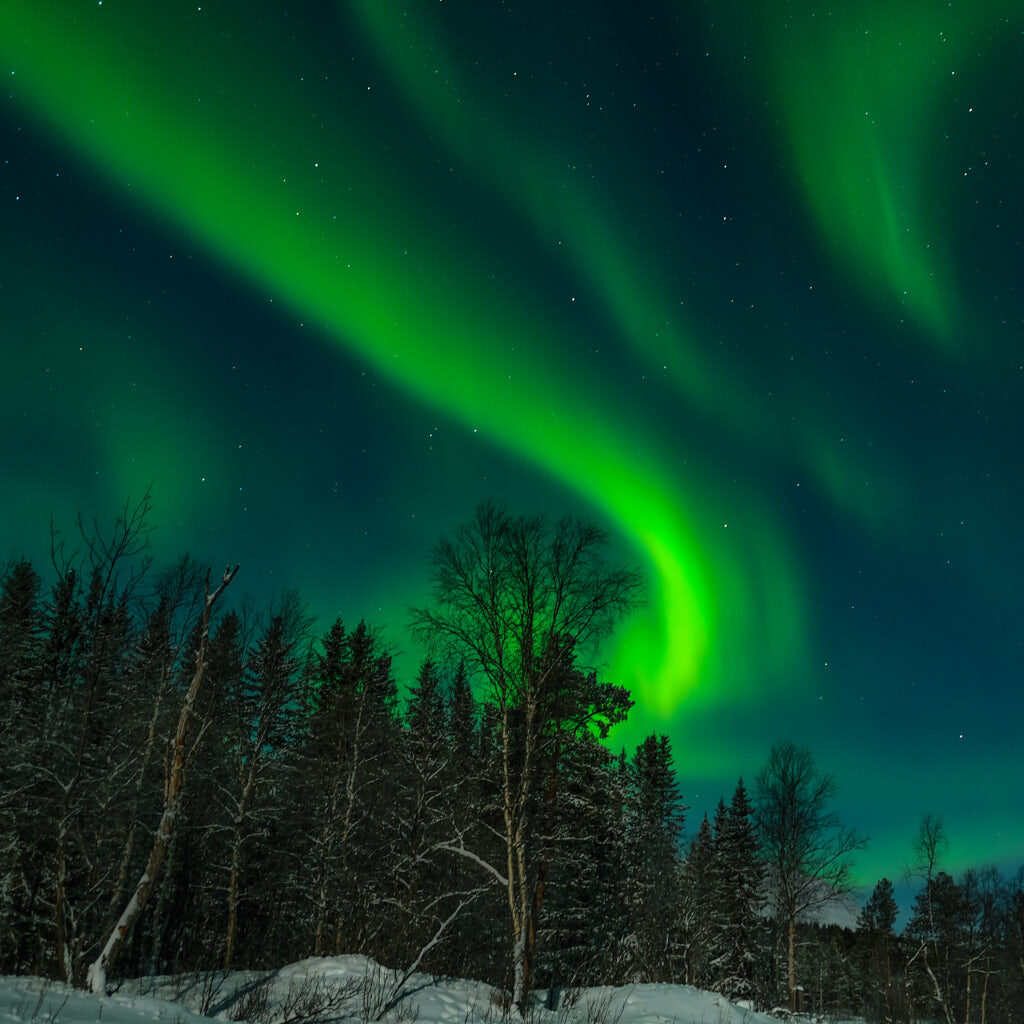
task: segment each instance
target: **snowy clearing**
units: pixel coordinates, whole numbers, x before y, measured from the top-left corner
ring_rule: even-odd
[[[411,976],[398,994],[394,990],[401,976],[360,955],[306,960],[272,972],[241,972],[148,979],[126,983],[113,995],[101,997],[55,982],[23,977],[0,977],[0,1024],[199,1024],[213,1019],[229,1021],[246,1020],[261,1024],[303,1024],[381,1020],[390,1024],[497,1024],[514,1019],[502,1009],[500,994],[484,983],[419,975]],[[540,992],[529,1016],[537,1024],[777,1024],[778,1019],[729,1002],[721,996],[681,985],[642,984],[619,988],[593,988],[563,993],[558,1009],[547,1009],[547,992]]]

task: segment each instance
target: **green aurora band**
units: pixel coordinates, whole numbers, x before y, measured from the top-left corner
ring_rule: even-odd
[[[577,168],[577,158],[587,150],[583,137],[541,147],[537,126],[502,110],[502,96],[483,76],[469,84],[461,80],[460,62],[449,52],[442,35],[417,11],[361,0],[351,5],[372,37],[374,48],[384,56],[406,102],[420,117],[425,130],[441,135],[449,149],[466,170],[514,209],[526,213],[540,245],[553,236],[573,241],[560,252],[608,314],[643,366],[659,373],[687,405],[738,438],[747,449],[766,451],[766,440],[779,434],[774,409],[739,376],[719,373],[679,320],[678,286],[658,278],[658,269],[645,254],[659,250],[659,237],[635,218],[629,225],[617,221],[611,196],[601,194]],[[879,523],[881,511],[901,504],[892,494],[866,493],[860,484],[870,471],[848,454],[841,464],[814,441],[827,433],[828,413],[821,411],[816,428],[795,430],[783,443],[800,452],[807,467],[839,504],[870,523]],[[515,158],[509,158],[509,140],[514,140]],[[797,637],[788,627],[782,633],[791,641]]]
[[[955,346],[962,319],[947,228],[939,217],[928,168],[943,159],[943,121],[972,112],[955,90],[981,58],[977,43],[983,30],[1010,23],[1021,11],[1012,0],[981,0],[971,3],[924,0],[903,4],[874,0],[824,6],[819,3],[772,0],[760,4],[730,3],[715,6],[716,35],[730,56],[754,63],[764,92],[780,126],[783,148],[788,149],[803,198],[839,268],[859,279],[867,297],[893,296],[930,337],[943,346]]]
[[[58,143],[87,157],[115,196],[155,213],[170,230],[192,238],[258,295],[272,296],[321,334],[412,396],[580,496],[646,566],[651,586],[649,607],[624,625],[607,655],[613,677],[630,687],[639,705],[628,739],[669,722],[772,701],[773,689],[806,692],[823,659],[815,647],[816,609],[792,527],[766,494],[734,491],[735,480],[690,438],[667,435],[657,410],[681,405],[693,422],[771,473],[785,466],[869,536],[914,544],[914,486],[883,470],[884,451],[833,444],[856,413],[841,395],[818,394],[797,379],[800,417],[780,417],[779,406],[740,369],[712,356],[697,302],[651,256],[671,233],[695,268],[704,256],[683,225],[641,220],[616,195],[630,188],[629,174],[584,174],[585,126],[547,134],[502,93],[511,86],[454,48],[437,13],[411,13],[371,0],[338,5],[338,26],[324,26],[322,46],[360,55],[327,80],[312,61],[294,52],[259,5],[243,15],[195,5],[149,4],[144,17],[129,5],[8,0],[0,6],[0,51],[13,100],[41,118]],[[795,201],[840,272],[886,316],[896,307],[912,324],[905,336],[944,365],[959,365],[965,307],[948,232],[933,213],[935,185],[925,172],[936,143],[933,121],[954,72],[969,60],[970,32],[1012,12],[1005,0],[966,5],[861,3],[827,13],[814,3],[715,4],[715,60],[733,69],[737,102],[766,104]],[[186,492],[183,448],[203,446],[188,399],[155,422],[139,398],[108,423],[108,475],[124,493],[139,492],[159,460],[166,490]],[[710,776],[732,772],[737,752],[694,736],[676,758]],[[608,322],[629,359],[613,373],[586,347],[587,313]],[[551,283],[541,295],[524,263],[505,253],[504,234],[520,237]],[[464,193],[466,208],[504,211],[499,225],[459,215],[439,189]],[[191,388],[169,358],[161,373],[177,396]],[[903,853],[890,838],[871,857],[890,866]],[[616,387],[619,372],[648,381],[646,393]],[[68,330],[103,333],[101,311]],[[42,499],[21,493],[27,517]],[[376,120],[381,109],[395,116],[398,129]]]
[[[682,700],[717,701],[715,666],[736,676],[740,669],[726,664],[723,608],[737,638],[755,627],[763,635],[767,659],[790,660],[804,645],[794,571],[776,577],[776,597],[769,603],[750,590],[745,560],[762,561],[787,547],[765,508],[749,519],[756,531],[745,552],[717,539],[723,527],[698,516],[678,466],[669,468],[656,457],[658,438],[626,441],[595,409],[618,409],[617,419],[641,418],[599,380],[562,360],[557,336],[518,306],[519,290],[500,289],[474,267],[475,239],[457,237],[446,223],[425,230],[422,197],[392,192],[385,205],[365,203],[386,169],[362,141],[359,121],[332,123],[314,143],[300,116],[300,95],[287,104],[296,75],[262,63],[259,96],[271,98],[245,123],[253,83],[243,67],[230,74],[235,48],[194,56],[184,74],[169,24],[149,36],[126,20],[107,26],[105,9],[74,18],[27,4],[10,4],[0,16],[0,32],[21,98],[35,104],[62,136],[86,152],[116,184],[156,207],[170,223],[194,235],[231,266],[291,304],[407,390],[560,479],[603,512],[645,556],[653,575],[652,614],[629,625],[617,643],[614,666],[646,706],[667,719]],[[433,238],[447,235],[450,242],[437,266]],[[632,324],[637,337],[649,332],[649,324]],[[639,310],[643,303],[632,297],[620,305]],[[220,84],[234,82],[239,92],[232,96]],[[617,294],[632,293],[627,279]]]

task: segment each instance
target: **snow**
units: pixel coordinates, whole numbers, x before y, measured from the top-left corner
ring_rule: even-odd
[[[318,1019],[340,1023],[372,1020],[394,994],[402,974],[382,968],[361,955],[306,960],[273,972],[233,972],[227,975],[163,977],[126,983],[112,996],[99,996],[40,978],[0,977],[0,1024],[209,1024],[210,1019],[235,1020],[248,995],[259,992],[268,995],[262,1012],[250,1018],[260,1024],[283,1024],[289,1018],[296,1019],[295,998],[316,988],[322,993],[344,996],[344,1004]],[[592,988],[569,994],[558,1010],[545,1009],[547,992],[537,993],[536,1004],[527,1015],[528,1024],[778,1024],[778,1019],[732,1003],[717,995],[681,985],[640,984],[621,988]],[[514,1024],[519,1019],[503,1011],[496,993],[484,983],[414,974],[407,979],[394,1006],[380,1018],[385,1024]],[[209,1016],[199,1012],[205,1001]]]

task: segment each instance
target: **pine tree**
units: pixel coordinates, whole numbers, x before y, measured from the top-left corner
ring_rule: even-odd
[[[342,872],[343,857],[341,847],[347,837],[351,813],[345,813],[355,699],[350,680],[346,683],[346,667],[350,656],[343,622],[338,617],[320,640],[320,651],[314,654],[307,684],[306,704],[309,710],[309,720],[299,757],[299,776],[303,796],[298,805],[305,809],[298,826],[304,832],[301,853],[310,873],[309,899],[312,911],[309,951],[314,955],[323,955],[330,951],[331,890],[338,886]]]
[[[453,675],[447,703],[447,719],[448,731],[456,756],[456,763],[463,767],[456,773],[461,776],[471,776],[478,767],[479,741],[477,708],[464,663],[460,662]]]
[[[811,923],[800,923],[798,934],[802,951],[797,971],[804,1009],[820,1020],[849,1016],[857,999],[857,990],[852,959],[849,952],[854,937],[850,931],[837,925],[823,925]]]
[[[226,694],[232,717],[233,784],[226,792],[231,824],[231,837],[227,869],[223,968],[228,970],[234,961],[242,906],[252,887],[247,885],[246,869],[257,859],[268,856],[267,830],[283,804],[286,788],[275,780],[286,766],[285,752],[297,744],[302,688],[300,646],[304,639],[308,623],[295,593],[285,594],[280,610],[271,616],[251,655],[239,688]]]
[[[893,1021],[896,1010],[897,994],[894,984],[894,958],[896,954],[895,926],[898,910],[892,882],[886,878],[881,878],[858,915],[857,928],[861,958],[862,989],[867,1006],[877,1020]]]
[[[752,821],[753,808],[741,778],[728,807],[721,803],[715,825],[714,852],[715,893],[711,944],[716,953],[712,966],[714,988],[733,1000],[753,1000],[755,996],[755,968],[757,957],[757,941],[762,903],[763,866],[760,858],[758,841]]]
[[[21,857],[27,876],[30,894],[27,922],[19,946],[19,959],[36,973],[71,978],[74,969],[65,938],[69,929],[65,922],[67,882],[67,863],[63,847],[72,822],[67,811],[55,814],[54,808],[71,808],[71,801],[65,799],[74,785],[74,754],[68,743],[79,685],[80,640],[84,617],[80,601],[79,576],[72,566],[58,576],[43,607],[43,637],[37,672],[36,705],[30,716],[36,721],[36,733],[23,748],[19,824]]]
[[[390,670],[390,658],[378,650],[375,636],[363,621],[349,634],[338,619],[321,640],[322,652],[314,657],[308,689],[309,718],[305,738],[297,753],[305,813],[300,828],[298,859],[311,867],[306,899],[313,911],[308,922],[308,949],[318,955],[352,952],[372,953],[380,929],[387,926],[385,915],[369,912],[383,898],[382,881],[395,862],[383,851],[395,841],[398,779],[388,779],[389,770],[400,772],[403,748],[397,721],[396,686]]]
[[[667,981],[675,977],[683,959],[680,936],[676,928],[680,918],[679,891],[680,845],[685,813],[672,761],[669,737],[651,735],[644,740],[636,751],[631,768],[626,821],[629,906],[631,922],[629,941],[632,953],[632,973],[638,981]]]
[[[399,748],[405,757],[391,771],[401,776],[396,818],[399,832],[396,845],[395,880],[400,891],[394,905],[402,941],[393,951],[405,966],[412,962],[422,965],[421,951],[427,946],[435,959],[443,953],[440,947],[460,913],[461,899],[448,888],[448,859],[434,856],[434,845],[448,837],[453,754],[447,733],[447,709],[441,674],[436,664],[429,658],[423,661],[410,692],[405,717],[407,725]]]
[[[26,944],[37,930],[32,911],[35,878],[40,866],[32,855],[34,841],[26,810],[32,806],[37,774],[39,736],[45,704],[40,692],[39,667],[42,639],[41,579],[28,561],[18,561],[5,576],[0,587],[0,706],[5,724],[5,736],[0,748],[0,970],[13,971],[30,969],[39,951],[30,952]]]
[[[444,808],[448,823],[448,840],[458,846],[475,851],[487,862],[496,863],[500,854],[499,841],[492,829],[500,828],[500,811],[495,783],[496,773],[487,771],[485,730],[464,663],[460,661],[452,675],[446,703],[445,741],[450,751],[446,781]],[[454,856],[446,850],[439,850],[434,860],[436,870],[444,880],[445,892],[473,895],[472,913],[461,915],[451,923],[446,962],[455,976],[502,979],[501,951],[504,941],[501,893],[482,876],[479,866],[464,856]]]
[[[82,627],[73,659],[75,670],[62,703],[63,718],[55,721],[48,752],[55,770],[51,780],[58,785],[53,899],[55,944],[54,957],[58,978],[78,984],[84,983],[86,967],[104,936],[109,895],[115,885],[125,825],[123,814],[126,791],[133,784],[132,755],[119,741],[122,730],[132,727],[131,714],[123,718],[108,714],[108,695],[125,692],[133,627],[128,607],[137,577],[120,587],[116,566],[102,562],[92,567],[83,603]]]
[[[715,897],[717,881],[714,858],[715,854],[712,827],[706,813],[682,865],[680,892],[680,913],[685,939],[685,964],[683,978],[685,983],[698,987],[709,988],[712,980],[711,968]]]
[[[79,666],[80,640],[84,624],[84,613],[80,603],[80,588],[78,572],[72,567],[60,575],[51,589],[49,598],[44,607],[44,638],[40,661],[39,685],[45,706],[42,729],[43,735],[48,738],[56,736],[60,731],[57,724],[66,722],[74,692]]]
[[[428,657],[422,662],[415,681],[410,690],[406,714],[406,720],[418,756],[427,756],[438,748],[444,732],[445,701],[440,673],[437,665]]]
[[[398,928],[393,901],[395,894],[395,868],[399,855],[401,778],[398,769],[402,762],[402,737],[398,706],[397,685],[392,672],[390,655],[381,650],[378,638],[363,621],[348,637],[349,656],[347,688],[355,696],[357,716],[347,792],[350,835],[346,853],[351,891],[347,910],[346,941],[360,951],[386,961],[390,939]]]
[[[560,769],[560,791],[549,840],[551,860],[538,949],[537,983],[549,987],[549,1008],[556,1009],[558,994],[564,987],[618,983],[622,969],[618,956],[628,925],[623,897],[626,874],[623,816],[625,797],[619,763],[594,737],[585,734],[571,744]]]
[[[41,601],[41,579],[28,560],[20,560],[9,570],[0,586],[0,698],[6,711],[5,741],[16,745],[26,733],[31,734],[35,725],[33,718],[39,699],[30,692],[34,687],[33,675],[38,666],[43,625]]]

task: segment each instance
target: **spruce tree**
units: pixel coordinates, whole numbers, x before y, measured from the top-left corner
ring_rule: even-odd
[[[448,738],[446,698],[439,668],[430,658],[423,661],[410,692],[405,715],[407,726],[400,739],[404,758],[392,769],[399,777],[395,882],[402,893],[394,902],[402,939],[393,952],[406,965],[414,960],[421,966],[420,951],[429,945],[433,955],[428,963],[438,962],[463,902],[449,885],[450,858],[436,855],[434,845],[449,837],[453,750]]]
[[[646,981],[669,981],[675,976],[683,958],[680,932],[679,877],[681,836],[685,813],[672,761],[669,737],[650,735],[637,748],[631,767],[626,820],[630,933],[628,942],[631,950],[634,978]]]
[[[713,929],[711,944],[715,954],[712,968],[715,989],[731,1000],[753,1000],[756,992],[755,977],[760,916],[762,904],[763,867],[753,823],[753,808],[741,778],[728,807],[722,804],[716,817],[714,844],[715,883]]]
[[[41,579],[28,560],[21,560],[14,565],[5,576],[0,587],[0,696],[6,715],[5,742],[16,746],[22,737],[33,732],[36,724],[33,719],[39,703],[37,695],[30,692],[34,687],[34,675],[38,667],[43,627],[41,599]]]
[[[710,987],[712,979],[711,964],[713,957],[714,912],[717,887],[713,831],[706,813],[691,844],[681,869],[680,915],[685,939],[685,961],[683,979],[687,984],[705,988]]]
[[[309,879],[304,883],[305,900],[311,910],[305,923],[308,951],[318,955],[354,952],[372,953],[381,928],[388,924],[383,908],[385,882],[396,861],[385,850],[394,850],[399,780],[388,773],[401,774],[404,747],[397,720],[396,685],[391,674],[389,657],[378,650],[378,641],[364,621],[349,633],[337,619],[321,640],[321,652],[314,655],[307,689],[308,719],[304,739],[296,753],[304,812],[298,832],[298,859],[309,866]]]
[[[28,561],[18,561],[4,577],[0,591],[0,706],[5,724],[4,742],[0,745],[0,969],[11,972],[30,969],[38,956],[38,934],[33,912],[35,882],[41,869],[33,849],[35,845],[29,810],[33,807],[39,761],[39,739],[45,702],[40,691],[39,666],[42,638],[41,579]]]
[[[896,1009],[897,993],[894,984],[894,960],[897,948],[895,929],[898,912],[892,881],[883,877],[877,884],[858,915],[856,926],[859,939],[861,987],[866,1008],[879,1020],[892,1020]]]
[[[486,771],[485,740],[481,716],[464,663],[460,661],[452,675],[446,701],[445,741],[450,751],[444,808],[448,823],[448,838],[457,845],[476,851],[492,863],[497,861],[500,842],[491,830],[501,824],[493,772]],[[503,909],[500,892],[482,879],[479,867],[467,858],[439,850],[435,860],[436,869],[445,880],[445,892],[473,894],[472,912],[461,916],[451,924],[446,963],[450,965],[450,972],[458,976],[501,979],[502,963],[499,959],[504,937],[501,927]]]
[[[628,924],[623,896],[626,877],[623,807],[625,799],[619,762],[594,737],[584,734],[571,744],[560,770],[560,794],[550,836],[551,858],[539,943],[537,982],[549,988],[549,1009],[557,1009],[559,994],[565,987],[618,983],[622,967],[618,959]]]
[[[235,959],[240,919],[245,906],[259,914],[262,910],[254,892],[254,878],[251,869],[257,861],[266,861],[273,851],[267,841],[271,822],[280,815],[288,791],[282,776],[288,764],[286,753],[298,743],[302,687],[300,646],[305,638],[308,624],[295,593],[287,593],[263,630],[250,657],[238,689],[224,694],[231,713],[232,785],[226,792],[226,806],[231,822],[226,881],[223,967],[229,970]],[[278,886],[274,902],[265,905],[279,906],[282,894]],[[259,930],[253,919],[250,934],[257,937]]]

